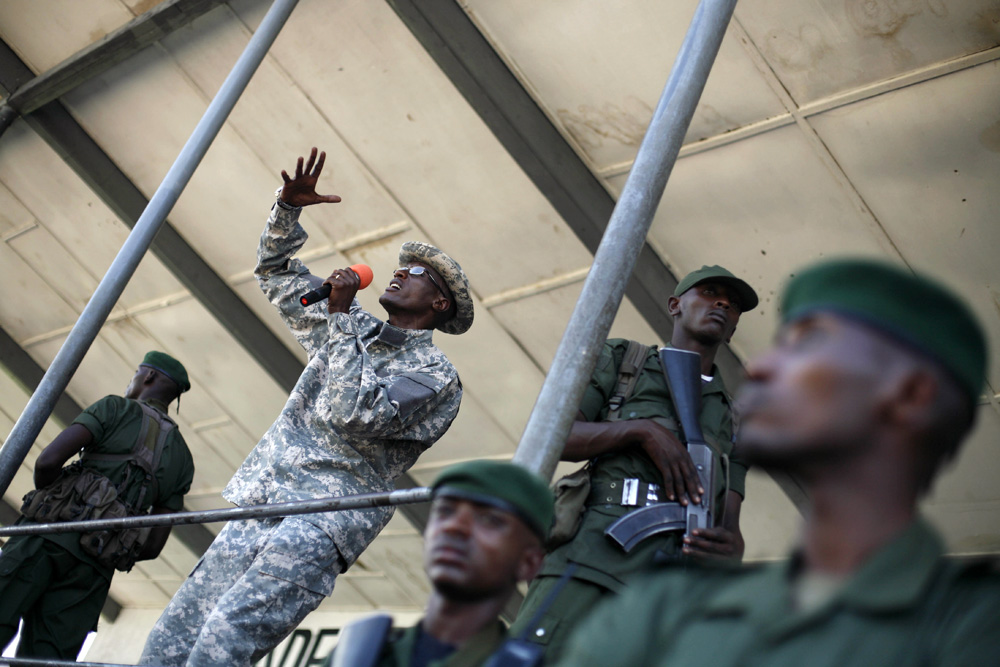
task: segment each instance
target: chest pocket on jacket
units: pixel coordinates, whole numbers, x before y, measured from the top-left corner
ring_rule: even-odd
[[[392,383],[387,386],[386,390],[389,400],[397,404],[400,419],[405,419],[423,404],[432,399],[442,388],[440,381],[433,377],[417,373],[406,373],[396,377]]]

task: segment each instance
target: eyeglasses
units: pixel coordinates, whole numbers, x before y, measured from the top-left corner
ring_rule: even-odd
[[[435,280],[430,272],[424,266],[415,266],[413,267],[399,267],[396,271],[402,271],[407,273],[412,276],[426,276],[446,299],[450,299],[451,298],[444,290],[439,283]]]

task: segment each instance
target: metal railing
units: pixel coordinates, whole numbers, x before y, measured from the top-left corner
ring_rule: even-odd
[[[332,511],[363,509],[426,502],[431,499],[431,489],[424,487],[385,492],[266,504],[242,507],[147,515],[109,519],[26,524],[0,528],[0,537],[73,532],[91,532],[101,530],[196,524],[305,514]]]

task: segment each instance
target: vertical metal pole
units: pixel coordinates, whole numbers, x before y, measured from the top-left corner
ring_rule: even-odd
[[[299,0],[275,0],[271,7],[142,214],[36,389],[0,451],[0,497],[5,492],[54,407],[150,245],[155,235],[177,200]]]
[[[607,336],[647,233],[736,4],[736,0],[702,0],[697,9],[600,245],[582,291],[514,456],[514,461],[550,479],[554,471],[603,342]]]

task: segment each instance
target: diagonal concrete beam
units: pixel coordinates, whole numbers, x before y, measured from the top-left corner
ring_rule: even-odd
[[[18,76],[7,89],[10,93],[3,105],[7,109],[0,109],[0,134],[12,122],[11,111],[24,116],[57,99],[71,90],[97,76],[218,6],[226,0],[167,0],[57,65],[42,75]]]
[[[596,251],[615,205],[614,200],[455,0],[386,0],[507,151],[591,252]],[[663,340],[670,340],[672,320],[667,311],[665,294],[672,294],[678,280],[647,243],[641,251],[626,291],[626,296]],[[716,361],[728,386],[735,391],[745,377],[742,362],[726,345],[718,353]],[[790,477],[774,476],[775,481],[801,511],[804,495],[798,482]]]

